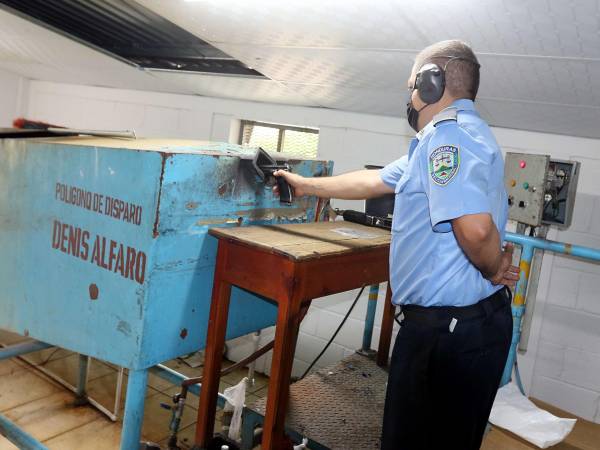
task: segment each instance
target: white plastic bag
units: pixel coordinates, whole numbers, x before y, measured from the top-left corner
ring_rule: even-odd
[[[236,385],[225,389],[223,395],[227,401],[224,407],[224,411],[233,411],[231,422],[228,433],[228,437],[233,440],[239,441],[241,436],[241,420],[245,399],[247,381],[247,377],[245,377]]]
[[[307,438],[303,438],[302,443],[293,447],[293,450],[307,450],[308,439]]]
[[[513,383],[509,383],[498,390],[489,420],[493,424],[506,429],[541,448],[546,448],[562,441],[573,429],[576,419],[568,419],[556,417],[548,412],[539,408],[521,394],[517,386]]]

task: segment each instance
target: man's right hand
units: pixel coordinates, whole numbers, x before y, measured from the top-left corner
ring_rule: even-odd
[[[308,179],[297,174],[292,173],[284,170],[279,170],[272,173],[276,177],[283,177],[287,182],[294,190],[294,196],[299,197],[308,194],[302,186],[306,186]],[[273,186],[273,191],[279,196],[279,190],[277,185]]]

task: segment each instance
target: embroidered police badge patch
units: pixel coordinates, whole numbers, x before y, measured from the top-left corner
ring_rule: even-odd
[[[444,186],[452,180],[458,171],[460,163],[459,149],[455,146],[450,145],[447,145],[436,148],[429,156],[429,171],[433,182],[441,186]]]

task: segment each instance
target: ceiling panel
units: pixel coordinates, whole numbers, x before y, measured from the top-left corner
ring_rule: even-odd
[[[254,101],[283,103],[295,105],[312,106],[316,105],[307,96],[272,80],[257,79],[189,73],[171,72],[155,72],[151,74],[158,79],[171,83],[193,94],[214,97],[221,97]]]
[[[562,0],[486,0],[476,1],[458,0],[437,6],[434,0],[411,2],[410,8],[414,17],[420,18],[420,28],[427,39],[428,43],[450,38],[460,38],[471,43],[479,53],[500,53],[570,57],[600,57],[600,48],[597,40],[600,21],[597,1]]]
[[[204,35],[206,40],[216,43],[227,43],[272,46],[372,48],[418,48],[422,39],[411,10],[416,2],[397,1],[345,0],[318,1],[314,0],[267,0],[255,1],[233,0],[204,0],[195,2],[150,0],[135,0],[192,32]],[[434,0],[420,0],[428,3]]]
[[[322,86],[336,86],[380,90],[405,91],[406,83],[411,70],[415,54],[402,52],[369,50],[369,51],[318,49],[270,49],[258,47],[223,44],[223,48],[230,54],[245,59],[271,78],[281,82]],[[510,98],[547,103],[556,103],[590,105],[600,105],[600,60],[596,61],[569,59],[539,58],[481,55],[482,75],[481,96]]]
[[[135,0],[212,43],[232,43],[267,46],[407,49],[418,50],[430,43],[449,38],[460,38],[468,41],[480,52],[589,57],[600,58],[600,49],[597,42],[600,16],[598,1],[572,0],[421,0],[417,1],[395,0],[378,1],[366,0],[266,0],[258,1],[236,0],[206,0],[191,2],[181,1]]]
[[[380,89],[405,90],[408,76],[412,67],[415,54],[411,53],[380,50],[355,50],[351,49],[339,50],[332,49],[278,48],[274,49],[256,46],[224,44],[220,46],[232,55],[242,55],[246,61],[251,61],[252,66],[266,72],[271,79],[299,84],[334,85]]]
[[[595,138],[600,138],[599,126],[600,122],[600,107],[587,108],[576,106],[554,105],[544,105],[521,102],[514,102],[499,100],[480,99],[476,103],[485,109],[488,120],[496,126],[515,129],[535,131]]]
[[[538,59],[518,57],[498,56],[483,56],[479,58],[482,65],[481,72],[481,88],[479,94],[482,97],[517,99],[547,103],[556,103],[587,106],[600,106],[600,61],[548,59]]]
[[[295,90],[318,102],[320,106],[348,111],[359,112],[382,115],[395,116],[397,117],[403,115],[406,109],[406,96],[405,91],[399,92],[400,91],[379,90],[338,86],[317,86],[286,84]]]

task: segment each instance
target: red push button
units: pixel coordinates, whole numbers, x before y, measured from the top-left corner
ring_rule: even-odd
[[[523,160],[521,160],[519,164],[520,168],[522,168],[522,169],[526,167],[526,162]]]

